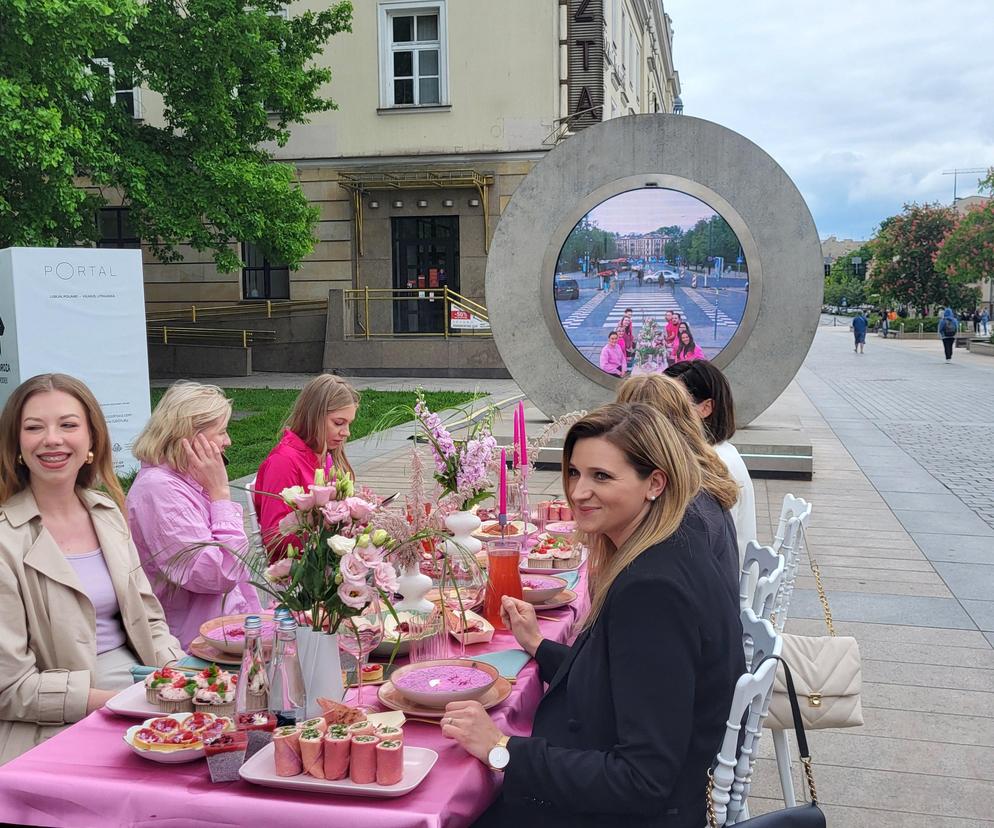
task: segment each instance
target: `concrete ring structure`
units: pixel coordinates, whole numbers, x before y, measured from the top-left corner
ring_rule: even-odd
[[[549,153],[522,181],[500,219],[489,254],[486,277],[489,319],[502,360],[528,399],[550,418],[613,401],[620,380],[599,370],[576,350],[561,325],[552,292],[556,265],[562,245],[577,222],[598,204],[620,193],[648,186],[678,190],[698,198],[722,216],[738,236],[749,268],[749,295],[739,327],[726,347],[712,361],[725,372],[733,388],[739,425],[749,424],[778,397],[796,374],[816,333],[823,294],[823,272],[820,242],[808,208],[793,182],[770,156],[743,136],[712,122],[691,117],[660,114],[614,118],[573,135]]]

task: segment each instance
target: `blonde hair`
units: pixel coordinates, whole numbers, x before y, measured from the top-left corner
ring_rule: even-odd
[[[578,541],[587,545],[590,550],[589,562],[591,607],[583,626],[591,626],[603,608],[607,593],[618,575],[646,550],[671,536],[682,523],[686,508],[701,489],[701,470],[673,425],[650,406],[642,403],[624,404],[612,403],[595,410],[574,424],[566,435],[563,448],[562,480],[567,499],[574,509],[569,473],[573,451],[579,440],[602,437],[621,450],[640,478],[645,481],[656,469],[664,473],[667,483],[662,495],[649,503],[647,514],[629,538],[617,550],[607,536],[579,534]]]
[[[170,386],[157,405],[150,419],[132,446],[132,452],[138,460],[152,464],[167,464],[178,471],[185,472],[187,467],[187,458],[181,441],[185,438],[192,441],[196,435],[223,418],[226,422],[231,414],[232,404],[220,387],[188,381],[179,381]]]
[[[739,499],[738,485],[731,476],[727,467],[707,440],[703,422],[692,406],[692,401],[685,385],[661,374],[649,374],[631,377],[624,381],[618,392],[617,403],[632,403],[637,402],[649,404],[666,417],[685,441],[701,467],[702,475],[702,488],[713,496],[724,509],[729,510]]]
[[[124,514],[124,495],[114,469],[110,436],[102,410],[94,395],[82,381],[66,374],[50,373],[35,376],[22,383],[12,393],[0,414],[0,504],[5,503],[15,494],[30,486],[30,473],[27,466],[16,462],[20,451],[20,434],[23,409],[28,399],[38,393],[61,391],[75,398],[85,411],[92,444],[93,461],[82,466],[77,475],[76,486],[85,489],[104,488]]]
[[[284,428],[293,432],[319,457],[327,451],[327,440],[326,429],[327,413],[354,405],[358,407],[360,400],[358,392],[344,380],[332,374],[322,374],[309,381],[301,391],[290,414],[284,424]],[[333,462],[337,467],[345,469],[354,476],[353,470],[345,454],[344,444],[332,451]]]

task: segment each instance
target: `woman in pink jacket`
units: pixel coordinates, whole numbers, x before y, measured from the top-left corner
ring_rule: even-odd
[[[678,341],[674,349],[672,363],[676,363],[694,360],[706,360],[706,357],[702,349],[697,345],[689,328],[682,327],[678,336]]]
[[[615,376],[624,377],[627,371],[627,361],[624,348],[620,341],[618,331],[611,331],[608,336],[608,341],[601,351],[599,363],[601,370]]]
[[[289,538],[280,538],[279,523],[292,509],[280,498],[274,497],[287,487],[302,486],[306,492],[313,483],[315,469],[324,466],[328,454],[336,467],[354,474],[344,451],[359,404],[359,395],[347,382],[331,374],[322,374],[308,382],[302,390],[284,426],[285,432],[281,440],[261,464],[254,485],[254,502],[263,539],[272,563],[283,557]]]
[[[222,452],[232,444],[227,432],[232,406],[220,388],[182,381],[169,388],[131,449],[142,465],[126,498],[127,515],[141,563],[164,610],[169,628],[185,649],[198,634],[201,623],[221,615],[257,612],[260,608],[259,596],[250,582],[251,572],[245,560],[249,550],[243,523],[242,507],[232,501]]]

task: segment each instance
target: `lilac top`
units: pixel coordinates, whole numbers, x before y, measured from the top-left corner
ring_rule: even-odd
[[[66,559],[74,570],[84,591],[94,608],[96,620],[96,644],[97,654],[101,654],[125,645],[127,638],[120,619],[120,609],[110,574],[100,547],[94,551],[80,555],[67,555]]]
[[[250,582],[251,572],[239,556],[247,554],[248,544],[243,525],[241,506],[230,501],[211,501],[205,490],[190,477],[166,465],[143,464],[126,498],[127,516],[142,565],[163,608],[171,631],[185,648],[197,637],[201,624],[220,615],[258,612],[261,607],[257,592]]]
[[[604,346],[601,351],[599,363],[601,369],[607,373],[620,376],[626,372],[627,368],[627,361],[624,347],[619,339],[618,343],[613,348],[609,343]]]

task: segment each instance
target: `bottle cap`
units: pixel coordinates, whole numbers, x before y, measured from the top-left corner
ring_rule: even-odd
[[[296,620],[289,616],[279,619],[279,631],[296,631],[298,625],[297,624]]]
[[[244,628],[246,631],[253,630],[261,630],[262,624],[261,618],[257,615],[248,615],[245,619],[244,624]]]

